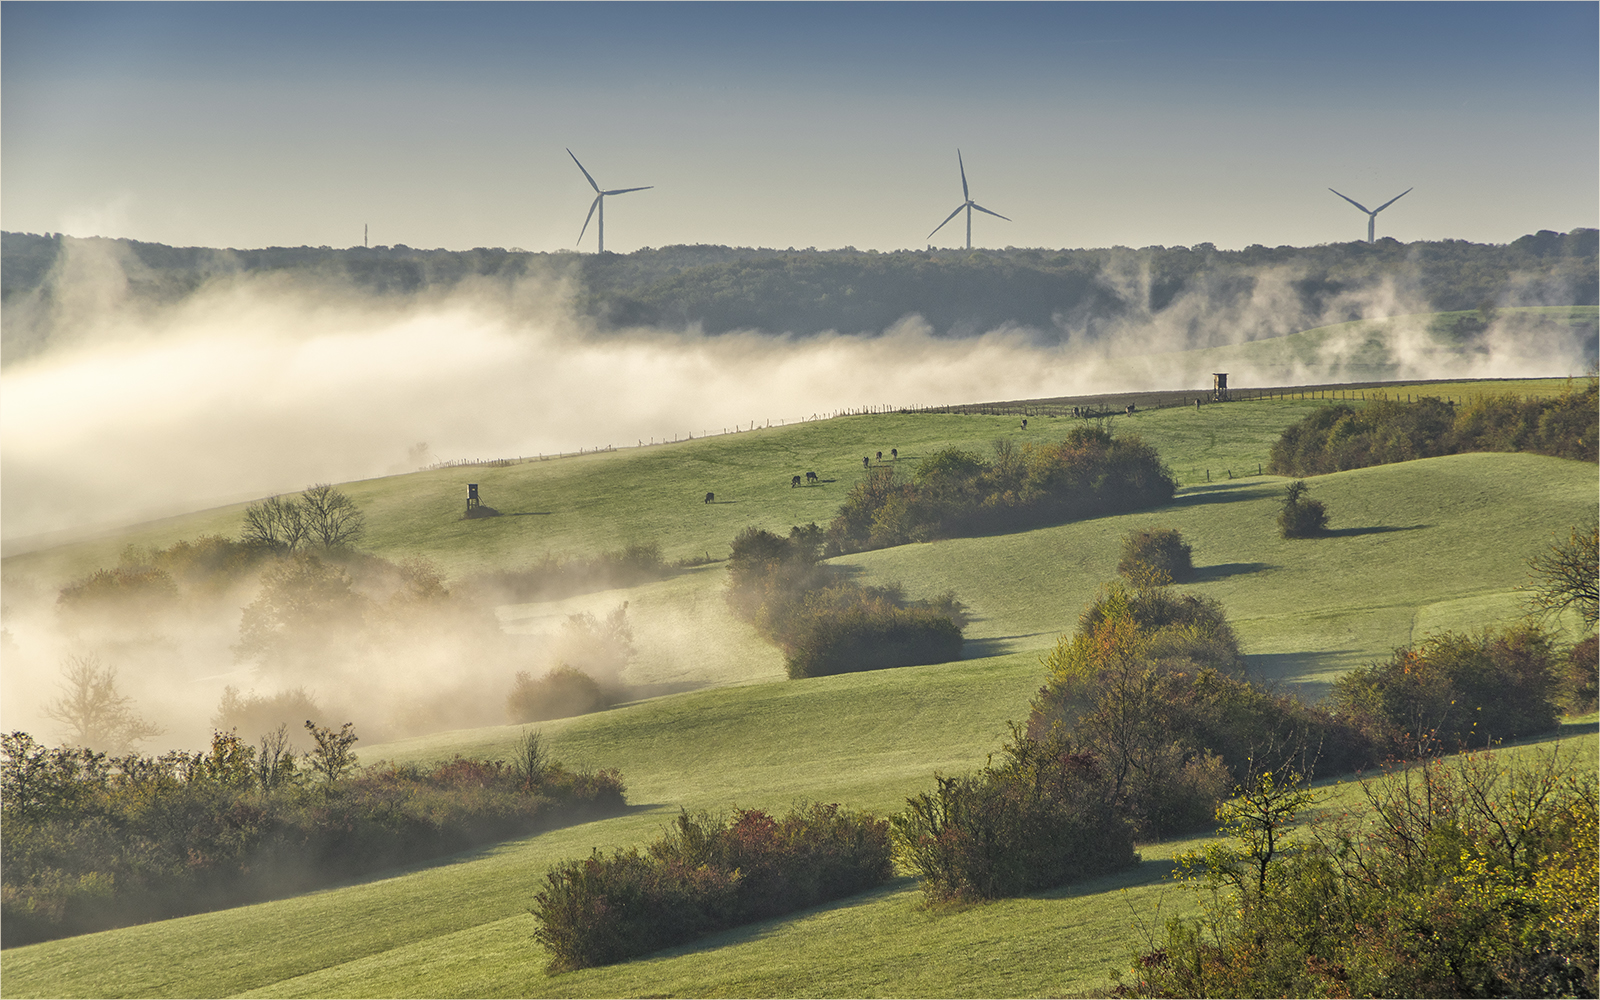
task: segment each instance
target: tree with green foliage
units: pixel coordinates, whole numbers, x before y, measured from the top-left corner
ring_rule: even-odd
[[[338,730],[317,726],[312,720],[306,720],[304,725],[316,745],[306,758],[313,771],[321,775],[329,785],[335,783],[347,772],[355,767],[358,760],[352,749],[353,745],[359,738],[353,731],[353,723],[347,721]]]

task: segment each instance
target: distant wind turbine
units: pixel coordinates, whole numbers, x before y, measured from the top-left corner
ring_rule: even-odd
[[[652,188],[653,186],[638,187],[625,189],[601,190],[593,178],[569,148],[567,151],[597,194],[591,206],[578,240],[579,244],[597,208],[599,212],[598,229],[598,253],[604,253],[604,197],[611,195],[618,195]]]
[[[1381,205],[1377,209],[1369,210],[1364,206],[1330,187],[1329,190],[1350,203],[1369,216],[1367,243],[1375,242],[1375,222],[1377,214],[1415,188],[1410,188]]]
[[[937,227],[929,234],[928,240],[965,208],[966,212],[966,249],[970,250],[972,246],[971,233],[972,211],[976,210],[1002,219],[1006,221],[1012,221],[1006,217],[976,204],[970,197],[967,180],[964,171],[964,165],[958,148],[958,166],[961,172],[964,202],[960,205]]]

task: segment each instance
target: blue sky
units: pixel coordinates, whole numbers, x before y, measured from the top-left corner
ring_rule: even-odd
[[[914,248],[961,201],[955,149],[961,148],[975,200],[1013,221],[977,217],[974,244],[1036,246],[1313,244],[1365,237],[1366,217],[1327,191],[1332,186],[1371,207],[1415,186],[1378,220],[1379,235],[1503,242],[1539,228],[1566,229],[1600,223],[1600,18],[1595,3],[1261,4],[143,4],[0,4],[0,223],[6,228],[221,246],[358,245],[366,223],[376,244],[573,248],[592,194],[564,150],[570,146],[604,187],[655,186],[608,202],[606,241],[612,251],[679,243],[878,249]],[[934,239],[946,247],[964,238],[958,218]]]

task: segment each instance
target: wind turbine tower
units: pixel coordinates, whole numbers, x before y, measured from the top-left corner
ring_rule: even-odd
[[[958,148],[958,165],[961,175],[964,201],[942,222],[929,234],[928,240],[965,208],[966,214],[966,249],[972,249],[971,226],[973,209],[1011,222],[1011,219],[976,204],[970,197],[968,185],[964,170],[964,163]]]
[[[598,227],[598,253],[604,254],[604,197],[612,195],[618,195],[653,188],[649,186],[624,189],[602,190],[569,148],[568,152],[596,193],[596,197],[592,203],[578,241],[580,243],[589,223],[598,209],[599,214]]]
[[[1350,203],[1369,216],[1367,243],[1375,242],[1375,222],[1377,214],[1415,188],[1410,188],[1381,205],[1377,209],[1369,210],[1364,206],[1330,187],[1329,190]]]

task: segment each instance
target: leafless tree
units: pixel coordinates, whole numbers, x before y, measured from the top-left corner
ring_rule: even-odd
[[[351,544],[364,530],[364,515],[348,495],[328,484],[316,484],[303,491],[300,502],[308,537],[330,548]]]
[[[1586,532],[1574,526],[1567,541],[1553,543],[1547,552],[1528,561],[1534,579],[1532,584],[1524,588],[1529,594],[1528,602],[1536,612],[1556,614],[1569,608],[1576,608],[1591,629],[1600,619],[1600,588],[1597,584],[1597,553],[1600,549],[1600,529],[1591,528]]]
[[[141,718],[132,710],[133,699],[117,692],[115,667],[101,665],[96,656],[68,656],[63,663],[62,696],[44,707],[45,715],[67,728],[65,742],[114,754],[130,752],[137,744],[161,734],[163,729]]]
[[[246,508],[243,538],[245,542],[294,551],[308,538],[308,527],[301,503],[295,499],[273,495]]]

